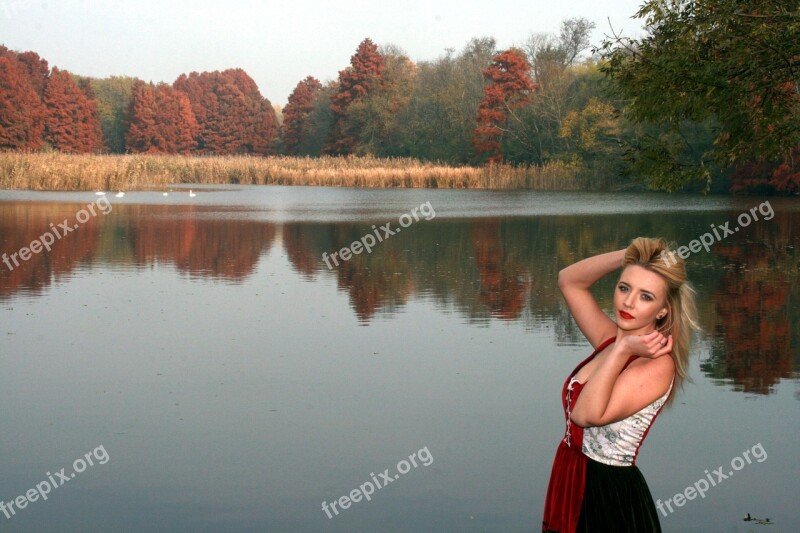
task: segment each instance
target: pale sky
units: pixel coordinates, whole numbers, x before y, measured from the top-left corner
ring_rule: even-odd
[[[455,1],[410,0],[381,2],[377,0],[286,0],[282,1],[234,0],[0,0],[0,43],[13,50],[37,52],[52,65],[86,76],[132,75],[148,81],[172,83],[181,73],[241,67],[251,75],[264,95],[274,104],[284,105],[295,84],[310,74],[324,82],[336,78],[365,36],[378,44],[396,44],[416,62],[435,59],[450,47],[459,52],[472,37],[494,36],[500,49],[523,43],[531,33],[556,33],[563,18],[584,17],[597,24],[592,43],[597,45],[610,31],[609,22],[629,36],[641,34],[641,21],[631,19],[644,0],[583,0],[577,1],[535,0]]]

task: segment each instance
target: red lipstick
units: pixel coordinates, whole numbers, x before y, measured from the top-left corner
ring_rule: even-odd
[[[628,313],[627,313],[624,311],[620,310],[619,313],[622,318],[627,319],[629,320],[634,318],[633,316]]]

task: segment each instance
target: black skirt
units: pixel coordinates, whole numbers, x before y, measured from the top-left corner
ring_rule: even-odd
[[[587,533],[610,532],[633,532],[640,533],[661,532],[657,510],[643,475],[635,465],[623,467],[608,465],[589,459],[586,468],[585,489],[577,531]]]

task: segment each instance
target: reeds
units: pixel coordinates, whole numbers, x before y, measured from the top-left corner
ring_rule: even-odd
[[[26,153],[4,152],[0,154],[0,189],[58,190],[143,190],[164,188],[176,183],[339,186],[350,187],[381,188],[403,187],[410,188],[527,189],[544,190],[578,190],[586,187],[577,167],[561,163],[552,163],[542,166],[516,166],[505,164],[482,167],[442,165],[408,158],[344,157],[289,157],[213,156],[191,157],[171,155],[74,155],[59,153]]]

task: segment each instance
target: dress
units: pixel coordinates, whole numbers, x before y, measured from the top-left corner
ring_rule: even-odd
[[[566,432],[557,449],[545,502],[542,531],[567,533],[613,531],[661,532],[655,505],[644,478],[635,463],[639,448],[655,419],[672,391],[674,379],[666,393],[654,402],[627,418],[604,426],[581,428],[570,420],[570,412],[584,385],[575,379],[575,374],[613,341],[614,336],[600,344],[593,353],[576,367],[567,379],[562,390],[562,402],[565,412]],[[627,366],[639,356],[631,356],[623,369]]]

